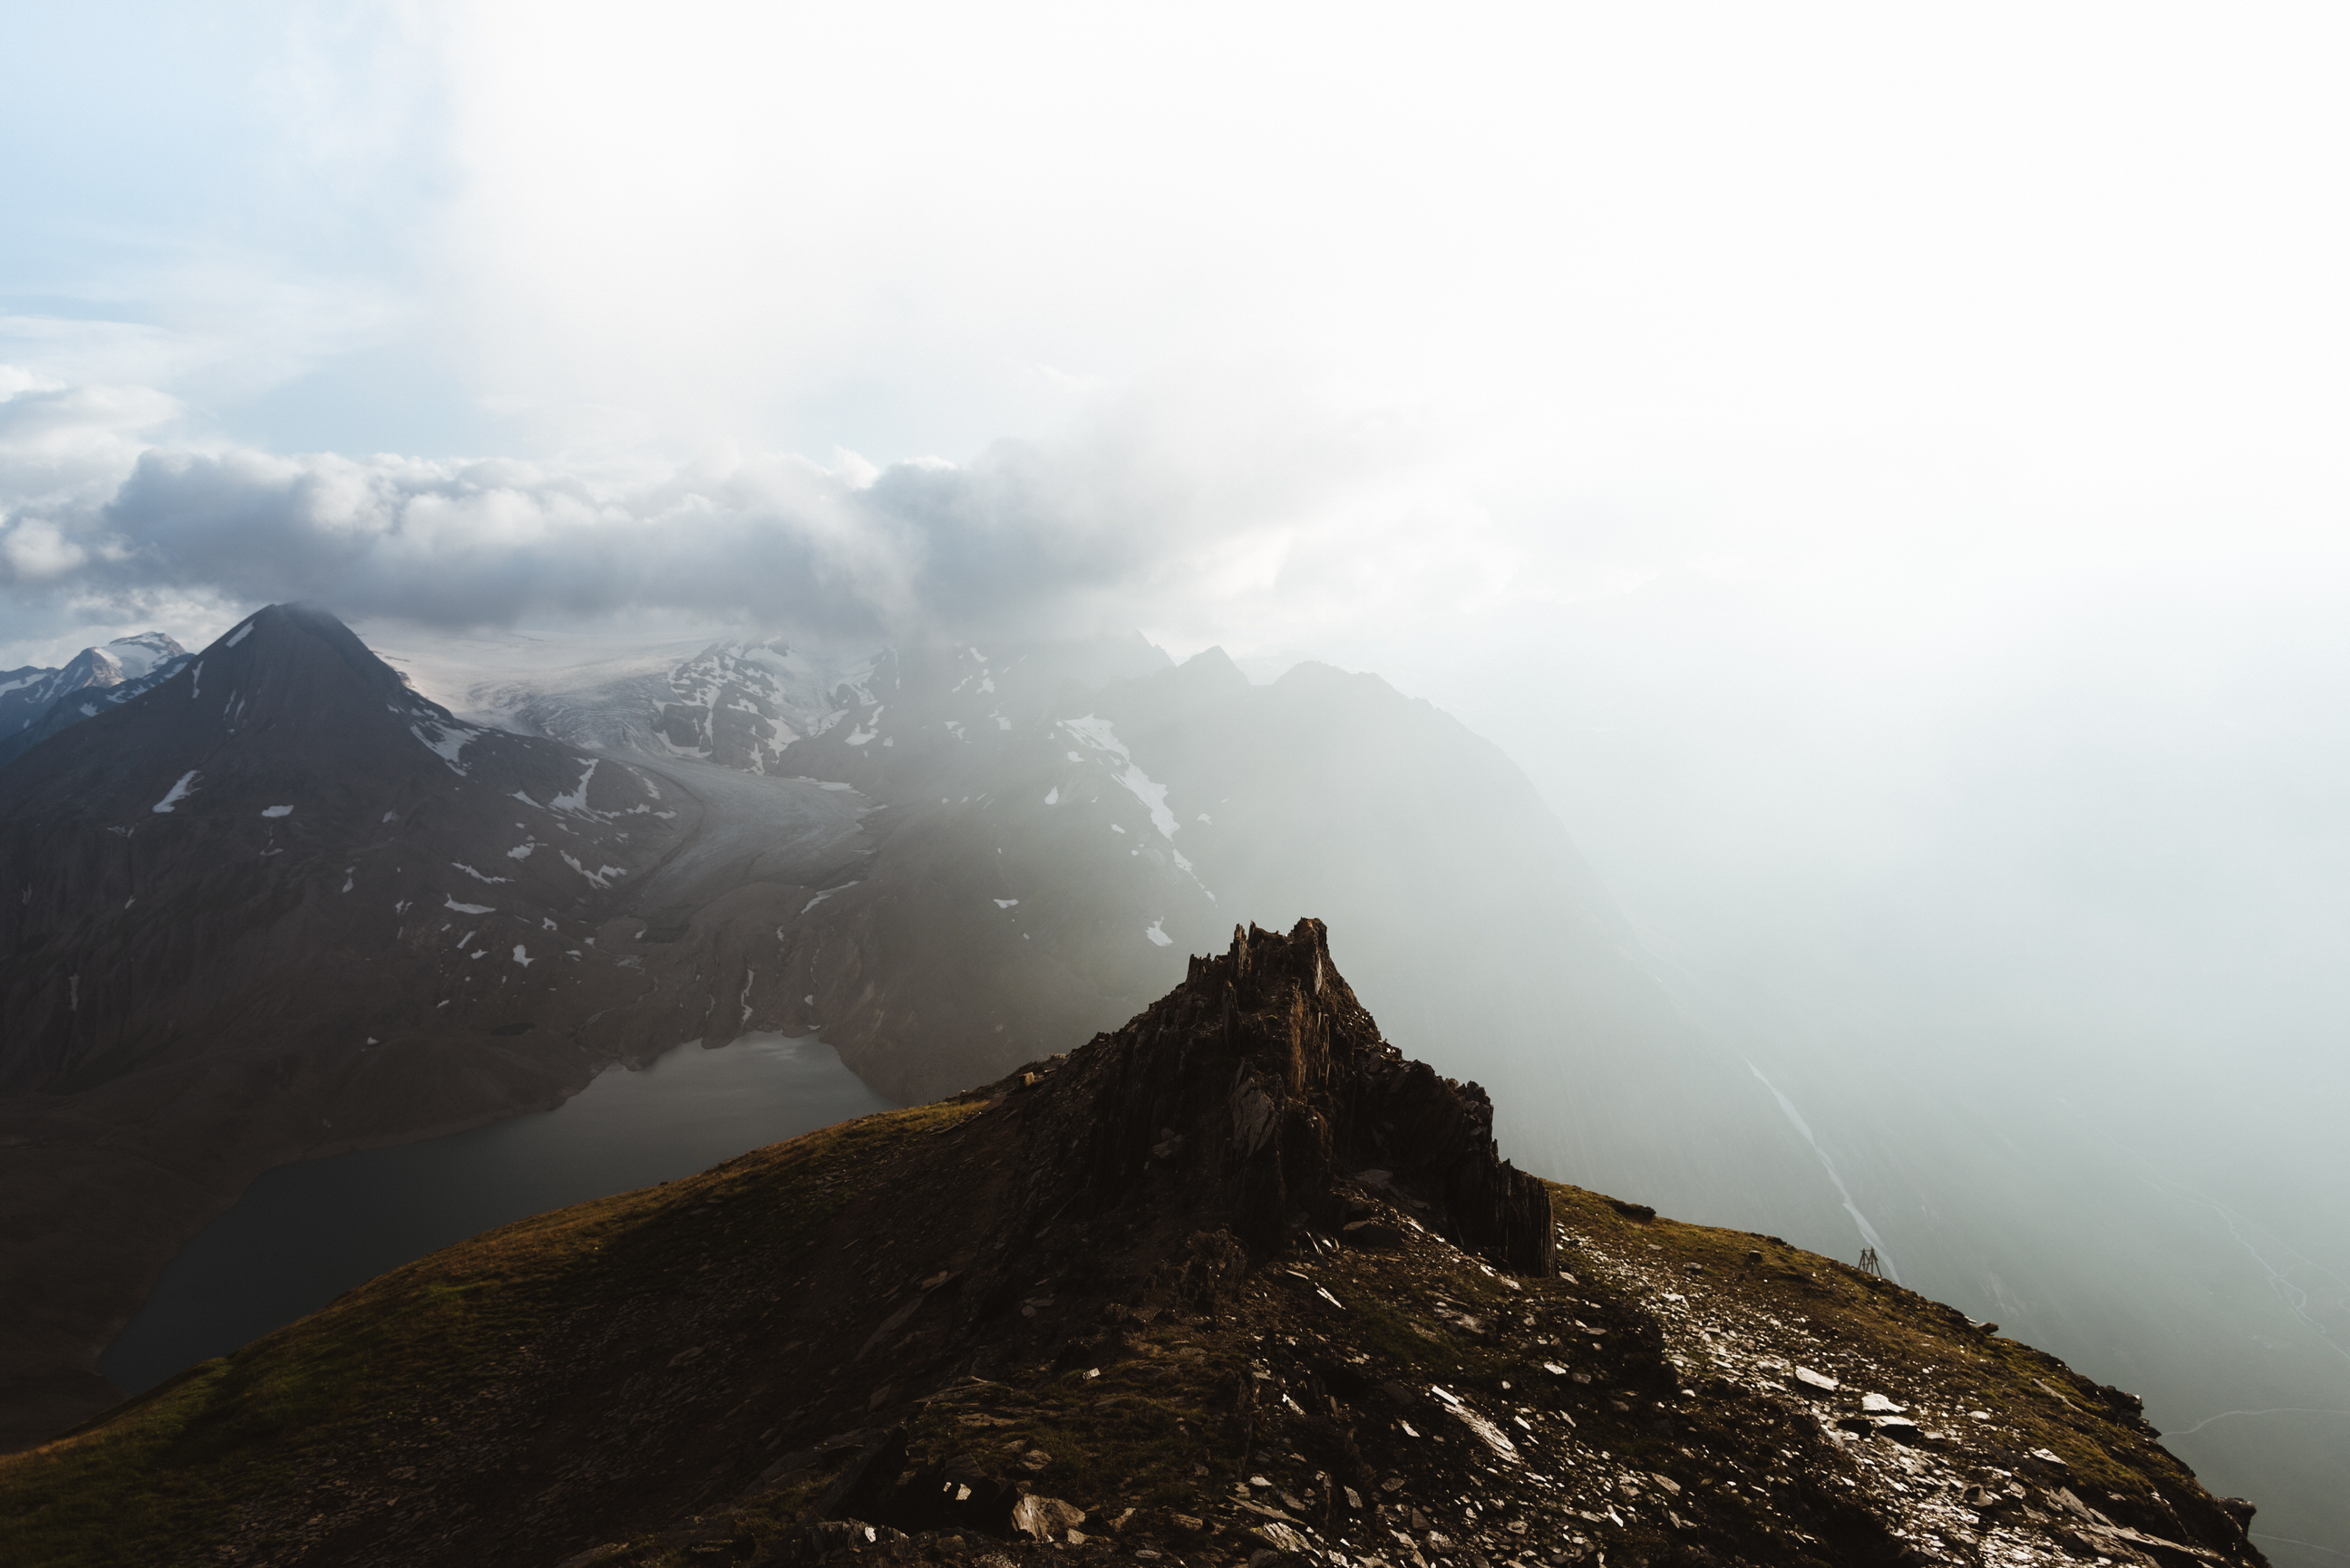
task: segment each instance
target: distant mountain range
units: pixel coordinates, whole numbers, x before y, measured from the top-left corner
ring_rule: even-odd
[[[0,1292],[0,1386],[14,1431],[30,1436],[108,1401],[91,1366],[179,1245],[269,1165],[364,1144],[400,1141],[560,1100],[607,1064],[756,1028],[821,1032],[868,1084],[905,1102],[948,1094],[1117,1025],[1241,926],[1327,909],[1398,1036],[1440,1047],[1447,1072],[1575,1092],[1540,1134],[1578,1170],[1667,1200],[1755,1179],[1757,1190],[1805,1191],[1808,1157],[1737,1064],[1711,1059],[1640,968],[1608,900],[1522,774],[1487,742],[1376,679],[1310,665],[1256,687],[1215,651],[1178,667],[1139,638],[1024,648],[931,647],[817,652],[758,639],[551,670],[396,672],[330,615],[273,606],[127,700],[45,738],[0,771],[0,949],[16,955],[0,985],[0,1231],[12,1256]],[[1662,1115],[1701,1134],[1667,1146],[1638,1132]]]
[[[0,765],[60,731],[140,694],[175,674],[191,657],[176,640],[161,631],[149,631],[85,649],[58,670],[27,667],[0,673]]]
[[[2225,1484],[2324,1517],[2339,1451],[2237,1416],[2278,1406],[2323,1433],[2335,1401],[2293,1391],[2323,1373],[2344,1304],[2306,1268],[2268,1280],[2225,1215],[2194,1229],[2126,1163],[2128,1127],[2075,1127],[2075,1110],[1898,1053],[1841,1056],[1811,1035],[1806,999],[1731,993],[1659,970],[1547,807],[1508,758],[1436,708],[1369,677],[1308,662],[1259,685],[1213,649],[1179,665],[1138,636],[1057,644],[822,647],[774,638],[629,643],[379,633],[375,649],[323,612],[273,606],[191,657],[152,634],[15,680],[17,754],[0,773],[0,1443],[53,1431],[115,1397],[93,1367],[180,1246],[273,1164],[411,1138],[560,1102],[607,1065],[752,1030],[816,1031],[874,1088],[908,1104],[944,1096],[1117,1027],[1243,929],[1323,912],[1363,1000],[1412,1054],[1492,1090],[1502,1146],[1526,1167],[1723,1224],[1804,1239],[1878,1238],[1901,1277],[2199,1417],[2181,1440]]]

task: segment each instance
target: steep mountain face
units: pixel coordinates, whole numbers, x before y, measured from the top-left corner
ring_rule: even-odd
[[[335,1148],[407,1138],[558,1101],[619,1055],[651,1054],[702,1032],[716,1002],[695,944],[638,944],[644,922],[625,918],[630,894],[706,835],[708,805],[620,762],[464,722],[414,692],[329,615],[275,606],[250,618],[145,693],[50,737],[0,773],[0,1437],[35,1435],[115,1397],[88,1369],[177,1246],[267,1166]],[[856,835],[853,815],[811,786],[799,840],[821,859]]]
[[[501,975],[453,944],[422,942],[411,932],[520,912],[552,961],[593,936],[612,884],[657,862],[677,816],[647,778],[553,743],[475,729],[410,691],[331,617],[276,606],[252,618],[143,698],[59,735],[0,775],[0,866],[19,897],[0,909],[0,944],[14,955],[0,999],[11,1026],[0,1059],[0,1093],[68,1091],[242,1032],[325,1033],[345,1045],[426,1026],[444,1002],[464,1023],[532,1011],[517,995],[549,989],[525,943]],[[369,971],[400,971],[395,982],[377,985]]]
[[[175,673],[190,657],[176,640],[159,631],[150,631],[85,649],[60,670],[25,668],[0,674],[0,766],[57,732],[140,693]]]
[[[951,1102],[872,1117],[731,1160],[700,1177],[525,1221],[415,1263],[44,1449],[0,1459],[0,1527],[18,1563],[681,1564],[1330,1562],[1341,1568],[1493,1568],[1493,1564],[2262,1563],[2242,1532],[2250,1505],[2211,1498],[2153,1438],[2130,1399],[1936,1303],[1767,1237],[1674,1224],[1646,1207],[1534,1180],[1495,1158],[1485,1094],[1401,1057],[1338,974],[1316,921],[1283,935],[1248,929],[1121,1030]]]

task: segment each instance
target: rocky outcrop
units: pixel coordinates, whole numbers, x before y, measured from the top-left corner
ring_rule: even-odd
[[[1064,1215],[1079,1221],[1127,1208],[1164,1189],[1180,1193],[1193,1224],[1239,1236],[1258,1258],[1281,1250],[1306,1225],[1342,1234],[1367,1186],[1400,1201],[1420,1222],[1501,1268],[1534,1276],[1552,1271],[1550,1206],[1539,1182],[1499,1158],[1492,1137],[1492,1106],[1482,1087],[1444,1078],[1386,1042],[1331,961],[1324,923],[1308,918],[1287,934],[1236,929],[1227,953],[1191,959],[1186,981],[1116,1033],[1103,1035],[1056,1063],[1024,1112],[1051,1158],[1030,1176],[1024,1202],[1039,1225]]]

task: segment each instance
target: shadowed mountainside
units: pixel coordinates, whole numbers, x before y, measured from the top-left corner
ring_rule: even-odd
[[[611,1059],[698,1033],[712,1004],[708,987],[663,979],[702,960],[693,947],[631,950],[643,923],[622,919],[628,889],[701,835],[704,807],[639,770],[556,742],[470,726],[410,690],[330,615],[275,606],[246,619],[153,689],[49,737],[0,772],[0,1442],[38,1437],[120,1397],[90,1369],[174,1250],[268,1166],[338,1148],[405,1139],[560,1101]]]

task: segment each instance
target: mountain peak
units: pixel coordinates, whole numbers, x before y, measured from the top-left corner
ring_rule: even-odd
[[[103,650],[114,660],[125,680],[135,680],[152,672],[172,659],[184,656],[187,650],[173,638],[159,630],[151,630],[110,640]]]
[[[1388,1044],[1332,962],[1323,923],[1304,919],[1287,935],[1236,927],[1227,953],[1192,959],[1184,982],[1128,1024],[1072,1054],[1030,1114],[1058,1126],[1046,1141],[1067,1154],[1055,1179],[1037,1180],[1035,1203],[1105,1213],[1135,1199],[1159,1179],[1152,1167],[1172,1158],[1180,1173],[1187,1225],[1229,1231],[1261,1257],[1279,1251],[1306,1225],[1337,1232],[1347,1221],[1346,1189],[1357,1170],[1378,1170],[1395,1190],[1411,1192],[1429,1227],[1497,1267],[1533,1277],[1552,1272],[1553,1237],[1542,1184],[1499,1158],[1492,1136],[1492,1106],[1482,1087],[1443,1078]],[[1171,1138],[1180,1154],[1153,1157]]]
[[[203,689],[244,691],[264,703],[296,709],[354,684],[399,713],[453,723],[449,711],[417,693],[331,612],[309,604],[286,603],[266,605],[201,650],[190,670],[192,691],[199,701]]]

